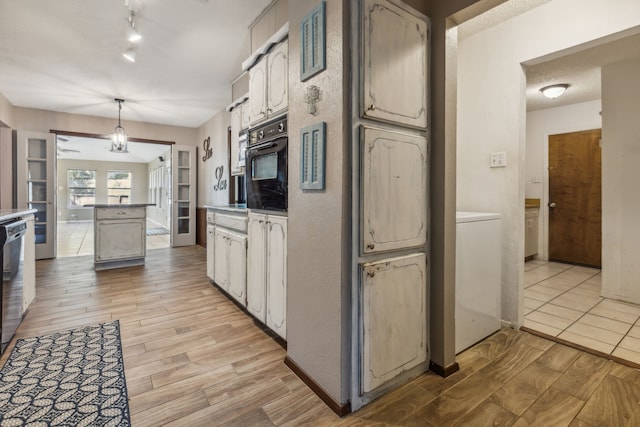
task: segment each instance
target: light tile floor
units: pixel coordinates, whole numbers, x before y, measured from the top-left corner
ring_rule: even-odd
[[[640,364],[640,306],[601,297],[601,270],[597,269],[536,260],[525,263],[525,299],[524,326],[531,329],[607,354]]]
[[[93,221],[61,221],[57,223],[57,257],[64,257],[88,255],[93,255],[94,251],[94,238]],[[149,250],[162,248],[166,248],[170,246],[170,235],[162,235],[146,236],[146,249]],[[147,228],[157,227],[159,225],[147,220]]]

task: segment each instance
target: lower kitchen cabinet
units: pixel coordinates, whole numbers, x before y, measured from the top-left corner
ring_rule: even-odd
[[[383,385],[403,372],[426,362],[427,358],[426,303],[426,253],[419,253],[400,257],[383,259],[360,265],[362,293],[362,311],[361,392],[369,392]]]
[[[214,242],[213,247],[214,255],[214,281],[223,289],[243,306],[247,304],[246,298],[247,280],[246,272],[247,260],[247,236],[216,226],[214,233]]]
[[[23,313],[26,312],[32,301],[35,299],[36,293],[35,250],[35,219],[33,215],[29,215],[24,218],[27,222],[27,227],[24,239],[24,253],[23,276]]]
[[[214,268],[215,250],[214,252],[215,244],[215,225],[211,224],[207,224],[206,246],[207,252],[207,275],[209,279],[214,280]]]
[[[268,327],[286,340],[286,304],[287,282],[287,217],[283,216],[249,213],[248,236],[247,310]]]

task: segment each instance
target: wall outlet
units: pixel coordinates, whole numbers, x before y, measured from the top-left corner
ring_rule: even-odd
[[[541,176],[535,175],[537,176],[532,176],[531,181],[533,183],[542,183],[543,181]]]
[[[507,153],[505,152],[496,152],[490,154],[490,167],[493,168],[506,167],[507,163]]]

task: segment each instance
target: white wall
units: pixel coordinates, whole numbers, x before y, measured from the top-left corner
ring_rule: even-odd
[[[520,64],[534,59],[640,25],[640,2],[633,0],[587,1],[581,0],[554,0],[526,13],[459,41],[458,59],[457,186],[457,205],[460,210],[497,211],[503,215],[502,272],[502,318],[517,325],[522,323],[523,284],[525,171],[526,167],[525,132],[526,121],[525,76]],[[488,154],[495,151],[507,151],[508,167],[500,169],[489,169]]]
[[[602,218],[603,250],[602,263],[603,273],[602,294],[607,297],[636,303],[640,303],[640,242],[640,192],[637,187],[640,182],[640,84],[638,79],[640,75],[640,61],[610,64],[602,68],[603,107],[602,125],[603,201]]]
[[[228,165],[229,152],[228,141],[228,128],[230,125],[230,114],[224,110],[216,115],[198,129],[197,133],[198,181],[198,187],[197,202],[198,207],[218,205],[227,205],[229,202],[229,193],[230,173]],[[222,180],[226,180],[227,186],[226,190],[215,190],[214,187],[218,181],[215,177],[215,169],[220,166],[224,166],[224,171]],[[203,162],[204,152],[202,148],[204,139],[210,137],[211,140],[212,157]]]
[[[601,128],[602,121],[600,116],[601,106],[601,100],[596,100],[576,104],[528,112],[526,116],[526,157],[525,198],[536,198],[541,200],[541,205],[539,218],[538,255],[540,259],[548,259],[548,210],[547,206],[548,200],[548,139],[549,135],[559,134]],[[533,182],[535,177],[541,178],[542,182],[537,183]]]

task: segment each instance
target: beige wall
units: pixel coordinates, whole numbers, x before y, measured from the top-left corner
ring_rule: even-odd
[[[7,99],[0,93],[0,127],[12,127],[13,119],[13,107]]]
[[[603,272],[602,287],[602,296],[640,304],[640,264],[637,257],[640,252],[640,193],[637,186],[640,181],[640,118],[640,60],[607,65],[602,68],[602,254],[602,268]]]
[[[318,4],[317,0],[298,0],[289,2],[289,158],[288,287],[287,314],[288,356],[318,383],[337,402],[343,403],[349,400],[350,293],[350,220],[351,216],[350,195],[350,145],[349,110],[345,107],[350,99],[349,85],[346,80],[349,75],[349,15],[344,0],[330,0],[326,2],[326,39],[327,69],[304,82],[300,82],[300,31],[297,22]],[[326,189],[322,191],[304,192],[299,187],[300,128],[323,121],[326,122]],[[303,101],[306,88],[312,85],[318,86],[322,94],[317,116],[310,116]]]
[[[223,110],[215,116],[197,130],[198,184],[198,194],[197,198],[199,207],[215,205],[223,205],[228,204],[229,198],[229,194],[228,190],[230,181],[229,160],[228,129],[230,125],[230,114]],[[223,180],[227,181],[227,189],[223,190],[215,190],[214,187],[217,183],[215,176],[215,169],[220,166],[224,166]],[[203,157],[204,153],[202,149],[203,140],[208,137],[211,138],[212,157],[203,162]]]
[[[0,209],[8,209],[12,207],[13,190],[12,183],[12,133],[10,128],[0,127]]]
[[[57,219],[62,221],[71,220],[93,220],[93,208],[68,209],[67,170],[72,169],[96,170],[96,203],[100,204],[104,204],[108,203],[107,196],[107,171],[123,170],[132,172],[132,195],[130,203],[147,203],[148,181],[148,167],[146,163],[115,162],[109,162],[82,160],[58,159],[57,164]],[[76,214],[76,218],[71,216]]]

